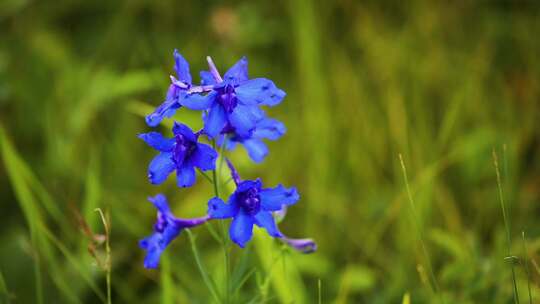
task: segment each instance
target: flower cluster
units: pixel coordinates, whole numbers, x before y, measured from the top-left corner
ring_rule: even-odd
[[[267,78],[248,78],[248,60],[243,57],[222,76],[214,64],[211,58],[207,57],[209,70],[200,72],[200,85],[193,84],[189,64],[179,52],[174,50],[176,76],[170,76],[171,81],[164,102],[145,118],[149,127],[157,127],[163,119],[172,117],[177,110],[183,107],[201,112],[204,127],[196,132],[180,122],[175,122],[172,129],[173,137],[169,139],[158,132],[143,133],[138,137],[159,152],[148,165],[148,178],[151,183],[157,185],[163,183],[173,171],[176,171],[177,186],[182,188],[191,187],[196,183],[197,169],[203,175],[205,171],[216,170],[216,160],[220,157],[225,160],[224,155],[219,155],[215,148],[222,147],[221,151],[234,149],[238,145],[243,146],[252,160],[257,163],[263,161],[269,151],[263,139],[278,140],[286,131],[284,124],[267,116],[261,106],[277,106],[287,94]],[[291,239],[281,233],[276,224],[276,217],[283,217],[287,207],[296,203],[299,199],[299,195],[295,187],[287,188],[281,185],[273,188],[264,188],[260,179],[252,180],[242,180],[231,162],[226,159],[236,189],[225,203],[217,194],[208,201],[208,214],[199,218],[187,219],[176,218],[172,213],[165,197],[162,193],[148,199],[158,210],[153,234],[140,241],[140,247],[147,251],[144,266],[148,268],[156,268],[161,254],[170,243],[186,228],[194,227],[215,219],[232,219],[229,229],[229,234],[232,241],[241,247],[245,246],[252,236],[253,225],[264,228],[270,236],[277,238],[299,251],[306,253],[316,250],[316,243],[310,239]],[[201,142],[202,137],[212,142],[212,146]],[[213,184],[219,181],[211,180]]]

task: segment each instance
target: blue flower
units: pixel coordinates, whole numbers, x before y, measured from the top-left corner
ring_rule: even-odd
[[[213,148],[206,144],[198,143],[199,134],[194,134],[192,130],[187,126],[181,123],[175,122],[172,130],[174,134],[174,138],[166,138],[157,132],[152,132],[140,134],[139,138],[143,139],[147,144],[160,152],[150,163],[148,171],[148,178],[152,184],[161,184],[166,180],[170,173],[176,170],[177,174],[177,185],[180,187],[191,187],[196,181],[195,166],[203,171],[215,169],[215,162],[217,157],[217,153]]]
[[[181,233],[182,229],[197,226],[203,224],[209,219],[208,216],[190,219],[183,219],[177,218],[172,214],[168,205],[166,197],[162,194],[159,194],[154,197],[149,197],[148,200],[157,208],[157,220],[153,227],[154,233],[140,241],[139,244],[141,248],[147,251],[147,252],[144,262],[144,268],[157,268],[161,254],[172,241]]]
[[[220,198],[216,197],[212,198],[208,203],[208,215],[213,219],[220,219],[233,218],[229,231],[231,240],[241,247],[245,246],[252,236],[252,229],[254,224],[262,228],[265,228],[269,235],[279,238],[283,236],[278,229],[272,214],[273,211],[277,211],[282,209],[283,205],[292,205],[299,199],[299,195],[294,187],[288,189],[280,185],[274,188],[263,188],[260,179],[254,181],[250,180],[241,181],[238,174],[230,162],[227,160],[231,173],[232,177],[235,182],[237,187],[235,191],[229,198],[227,203],[223,202]]]
[[[208,57],[210,72],[205,71],[201,72],[201,77],[203,85],[211,85],[211,89],[207,95],[197,94],[191,94],[180,100],[180,104],[192,110],[208,110],[208,113],[204,115],[204,131],[209,137],[213,138],[220,134],[224,128],[232,128],[238,134],[243,137],[249,137],[254,130],[256,123],[261,118],[261,111],[258,106],[263,105],[274,106],[280,103],[285,96],[285,92],[275,86],[275,84],[270,80],[263,78],[248,79],[247,67],[248,63],[245,57],[241,59],[232,67],[226,73],[222,79],[210,58]]]
[[[221,132],[225,134],[219,137],[218,142],[219,147],[220,145],[225,144],[227,149],[230,150],[235,148],[236,144],[240,144],[244,146],[252,160],[258,163],[264,160],[264,159],[268,153],[268,148],[262,139],[276,140],[280,138],[286,131],[284,124],[277,120],[269,118],[263,116],[255,123],[255,127],[252,133],[248,136],[242,136],[231,129],[226,128]],[[226,140],[223,139],[226,135]]]
[[[175,64],[174,68],[178,79],[171,75],[171,83],[169,86],[165,101],[161,105],[156,108],[154,112],[146,116],[146,122],[149,126],[154,127],[158,125],[164,118],[172,116],[181,105],[179,101],[186,96],[192,85],[192,79],[189,68],[189,64],[177,50],[174,50],[174,54]]]

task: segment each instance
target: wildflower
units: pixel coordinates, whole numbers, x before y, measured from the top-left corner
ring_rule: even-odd
[[[243,137],[249,137],[255,128],[256,121],[261,118],[259,105],[263,105],[274,106],[280,103],[285,96],[285,92],[275,86],[271,80],[263,78],[248,79],[247,67],[248,62],[245,56],[226,72],[223,79],[217,70],[210,57],[207,57],[210,69],[210,72],[205,71],[201,73],[201,77],[203,85],[209,85],[210,90],[206,95],[198,94],[191,94],[180,100],[180,104],[192,110],[208,110],[208,113],[204,115],[204,131],[209,137],[214,138],[226,127],[231,128],[238,134]]]
[[[154,112],[146,116],[146,122],[149,126],[154,127],[158,125],[164,118],[172,116],[181,105],[179,101],[186,96],[192,85],[192,79],[189,68],[189,64],[177,50],[174,51],[175,66],[174,67],[178,80],[174,76],[170,76],[171,80],[171,84],[169,86],[165,101],[159,106],[158,106]]]
[[[159,194],[153,197],[149,197],[148,200],[157,208],[157,220],[153,228],[153,234],[141,240],[138,245],[147,252],[144,262],[144,268],[157,268],[161,254],[166,248],[181,232],[184,228],[188,228],[200,225],[206,222],[210,218],[207,216],[190,219],[185,219],[177,218],[172,214],[168,205],[166,197],[162,194]]]
[[[280,138],[286,131],[284,124],[277,120],[265,117],[263,117],[255,123],[255,127],[250,136],[244,137],[237,133],[232,129],[226,128],[221,132],[225,134],[219,138],[218,145],[225,144],[227,149],[231,150],[235,148],[236,144],[240,144],[244,146],[252,160],[258,163],[264,160],[264,159],[268,153],[268,148],[262,139],[276,140]]]
[[[176,170],[177,174],[177,185],[180,187],[189,187],[193,185],[196,179],[195,172],[195,166],[203,171],[215,169],[215,162],[217,157],[217,153],[213,148],[206,144],[198,143],[199,132],[195,134],[189,127],[181,123],[175,122],[172,130],[174,134],[174,138],[166,138],[157,132],[152,132],[140,134],[139,137],[152,147],[160,152],[150,163],[148,171],[148,178],[152,184],[160,184],[164,182],[170,173]]]
[[[208,203],[208,215],[214,219],[219,219],[234,218],[229,229],[230,238],[241,247],[245,246],[252,236],[252,229],[254,224],[262,228],[265,228],[269,235],[279,238],[283,237],[276,225],[272,212],[282,209],[282,205],[292,205],[299,199],[299,195],[294,187],[288,189],[280,185],[274,188],[263,188],[260,179],[254,181],[250,180],[241,181],[237,172],[230,162],[226,160],[231,171],[231,175],[237,187],[235,191],[229,198],[227,203],[223,202],[220,198],[216,197],[212,198]]]

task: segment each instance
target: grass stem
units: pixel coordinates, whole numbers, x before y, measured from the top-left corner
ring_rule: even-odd
[[[416,208],[409,185],[408,178],[405,165],[401,154],[399,154],[399,158],[401,166],[406,188],[407,193],[414,224],[418,235],[422,250],[426,260],[428,270],[433,286],[434,292],[439,295],[442,303],[444,303],[444,299],[440,288],[432,267],[432,263],[426,246],[424,242],[423,234],[419,224]]]
[[[498,192],[500,204],[502,212],[505,229],[506,233],[507,247],[507,256],[511,258],[511,243],[510,230],[510,226],[505,205],[500,172],[497,154],[494,149],[492,152],[495,169],[496,173]],[[513,292],[514,302],[517,304],[521,301],[519,301],[518,289],[513,261],[511,261],[511,267],[513,286]]]
[[[221,233],[221,245],[223,250],[224,256],[224,265],[225,269],[224,272],[225,280],[224,293],[225,303],[230,303],[230,267],[229,246],[226,227],[224,221],[219,222]],[[220,177],[222,170],[225,157],[224,158],[224,153],[225,147],[227,143],[227,139],[226,135],[225,135],[222,143],[219,150],[219,161],[218,168],[213,171],[213,177],[214,193],[216,197],[219,197],[219,189]],[[216,149],[216,142],[214,139],[212,142],[214,149]]]
[[[95,211],[99,213],[101,219],[104,226],[106,238],[105,239],[106,260],[105,263],[106,280],[107,296],[107,304],[112,304],[112,300],[111,277],[111,271],[112,263],[111,259],[110,238],[110,227],[109,223],[108,216],[106,217],[100,208],[96,208]]]
[[[218,294],[216,290],[215,283],[209,275],[204,267],[202,263],[196,246],[195,239],[190,229],[185,229],[187,235],[190,241],[196,264],[202,277],[205,284],[209,290],[212,296],[217,303],[222,303]]]
[[[529,259],[528,256],[528,248],[524,231],[522,231],[522,235],[523,245],[524,254],[523,261],[524,261],[523,265],[526,272],[527,278],[527,285],[528,289],[529,303],[531,304],[533,303],[532,298],[531,288],[530,279]]]

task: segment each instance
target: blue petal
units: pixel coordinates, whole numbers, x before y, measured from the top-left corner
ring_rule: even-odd
[[[155,149],[164,152],[171,152],[173,148],[175,143],[174,139],[171,139],[163,137],[160,133],[156,132],[151,132],[147,133],[139,134],[138,137],[144,141],[150,146]]]
[[[201,71],[200,74],[201,81],[201,85],[211,85],[216,84],[216,81],[211,72],[207,71]]]
[[[199,168],[204,171],[209,170],[215,170],[215,164],[217,157],[217,153],[213,148],[206,144],[198,143],[196,149],[193,153],[191,157],[191,161],[193,162],[193,165]]]
[[[235,89],[235,92],[240,103],[247,105],[263,105],[274,106],[278,104],[282,101],[286,94],[285,92],[275,86],[275,84],[270,80],[263,78],[257,78],[248,81],[242,84]]]
[[[248,80],[248,62],[246,57],[243,57],[228,70],[223,77],[224,81],[230,81],[233,83],[240,83]]]
[[[214,91],[206,95],[194,94],[192,94],[188,95],[179,101],[181,105],[187,107],[188,109],[195,110],[204,110],[208,109],[214,104],[217,94],[218,93]]]
[[[175,49],[174,52],[175,63],[175,67],[174,68],[180,81],[181,81],[185,83],[190,84],[192,83],[192,79],[189,68],[189,64],[188,63],[182,55]]]
[[[277,120],[269,118],[265,118],[257,122],[256,128],[253,134],[253,137],[258,138],[266,138],[272,140],[276,140],[285,134],[286,130],[285,125],[281,122]]]
[[[255,224],[261,228],[265,228],[269,235],[273,236],[274,237],[282,237],[282,235],[277,228],[275,221],[271,213],[267,211],[259,211],[255,216]]]
[[[197,139],[195,135],[191,129],[186,125],[175,121],[172,129],[174,134],[177,135],[182,135],[186,140],[194,142],[198,140]]]
[[[295,203],[299,200],[299,195],[295,187],[292,187],[288,189],[280,185],[276,186],[278,187],[264,189],[260,191],[261,205],[262,209],[268,211],[276,211],[281,209],[283,205],[291,205]]]
[[[268,149],[265,143],[258,139],[249,139],[242,142],[248,153],[251,159],[257,163],[259,163],[264,160],[264,159],[268,153]]]
[[[253,110],[254,107],[245,106],[238,104],[234,109],[232,113],[229,114],[229,120],[231,124],[234,128],[237,134],[242,137],[250,137],[255,128],[256,122],[255,110]]]
[[[230,203],[226,204],[219,198],[215,197],[208,201],[208,215],[212,218],[217,219],[221,219],[233,217],[238,213],[239,207],[234,203]]]
[[[162,152],[155,157],[151,162],[149,166],[148,173],[148,178],[152,184],[160,184],[164,182],[167,178],[170,173],[175,169],[175,165],[172,159],[172,153],[166,152]]]
[[[169,117],[173,116],[176,110],[182,106],[178,102],[177,98],[170,98],[168,97],[166,101],[164,101],[161,105],[156,108],[154,112],[146,116],[145,120],[148,126],[153,127],[157,126],[163,119]],[[175,91],[177,86],[171,85],[170,88],[174,88]]]
[[[204,116],[204,130],[207,135],[212,138],[219,134],[225,125],[227,120],[224,108],[219,104],[216,103],[210,110],[209,114]]]
[[[220,136],[218,136],[217,141],[217,146],[221,147],[225,142],[225,149],[229,150],[233,150],[238,142],[233,139],[228,137],[227,138],[225,141],[225,135],[223,134]]]
[[[145,268],[157,268],[161,254],[166,248],[180,233],[182,229],[181,227],[171,222],[165,229],[162,233],[158,232],[153,233],[152,235],[144,239],[139,242],[139,246],[143,249],[147,251],[144,263]]]
[[[180,187],[188,187],[192,186],[195,182],[195,169],[193,165],[190,161],[186,161],[178,168],[177,169],[177,186]]]
[[[251,180],[245,180],[239,183],[237,187],[237,192],[243,192],[249,189],[250,188],[255,188],[258,190],[260,190],[262,186],[262,183],[260,179],[258,177],[257,179],[253,181]]]
[[[170,213],[170,209],[168,205],[166,196],[162,194],[157,194],[156,196],[152,197],[148,197],[148,199],[158,210],[160,212],[164,214],[168,214]]]
[[[231,240],[243,248],[245,245],[252,237],[253,219],[248,215],[247,215],[241,208],[234,218],[231,224],[229,231],[230,236]]]
[[[143,249],[147,251],[144,261],[144,267],[148,269],[154,269],[158,267],[160,257],[163,251],[161,247],[157,245],[159,236],[156,235],[158,234],[154,234],[144,239],[139,242],[139,246]]]

